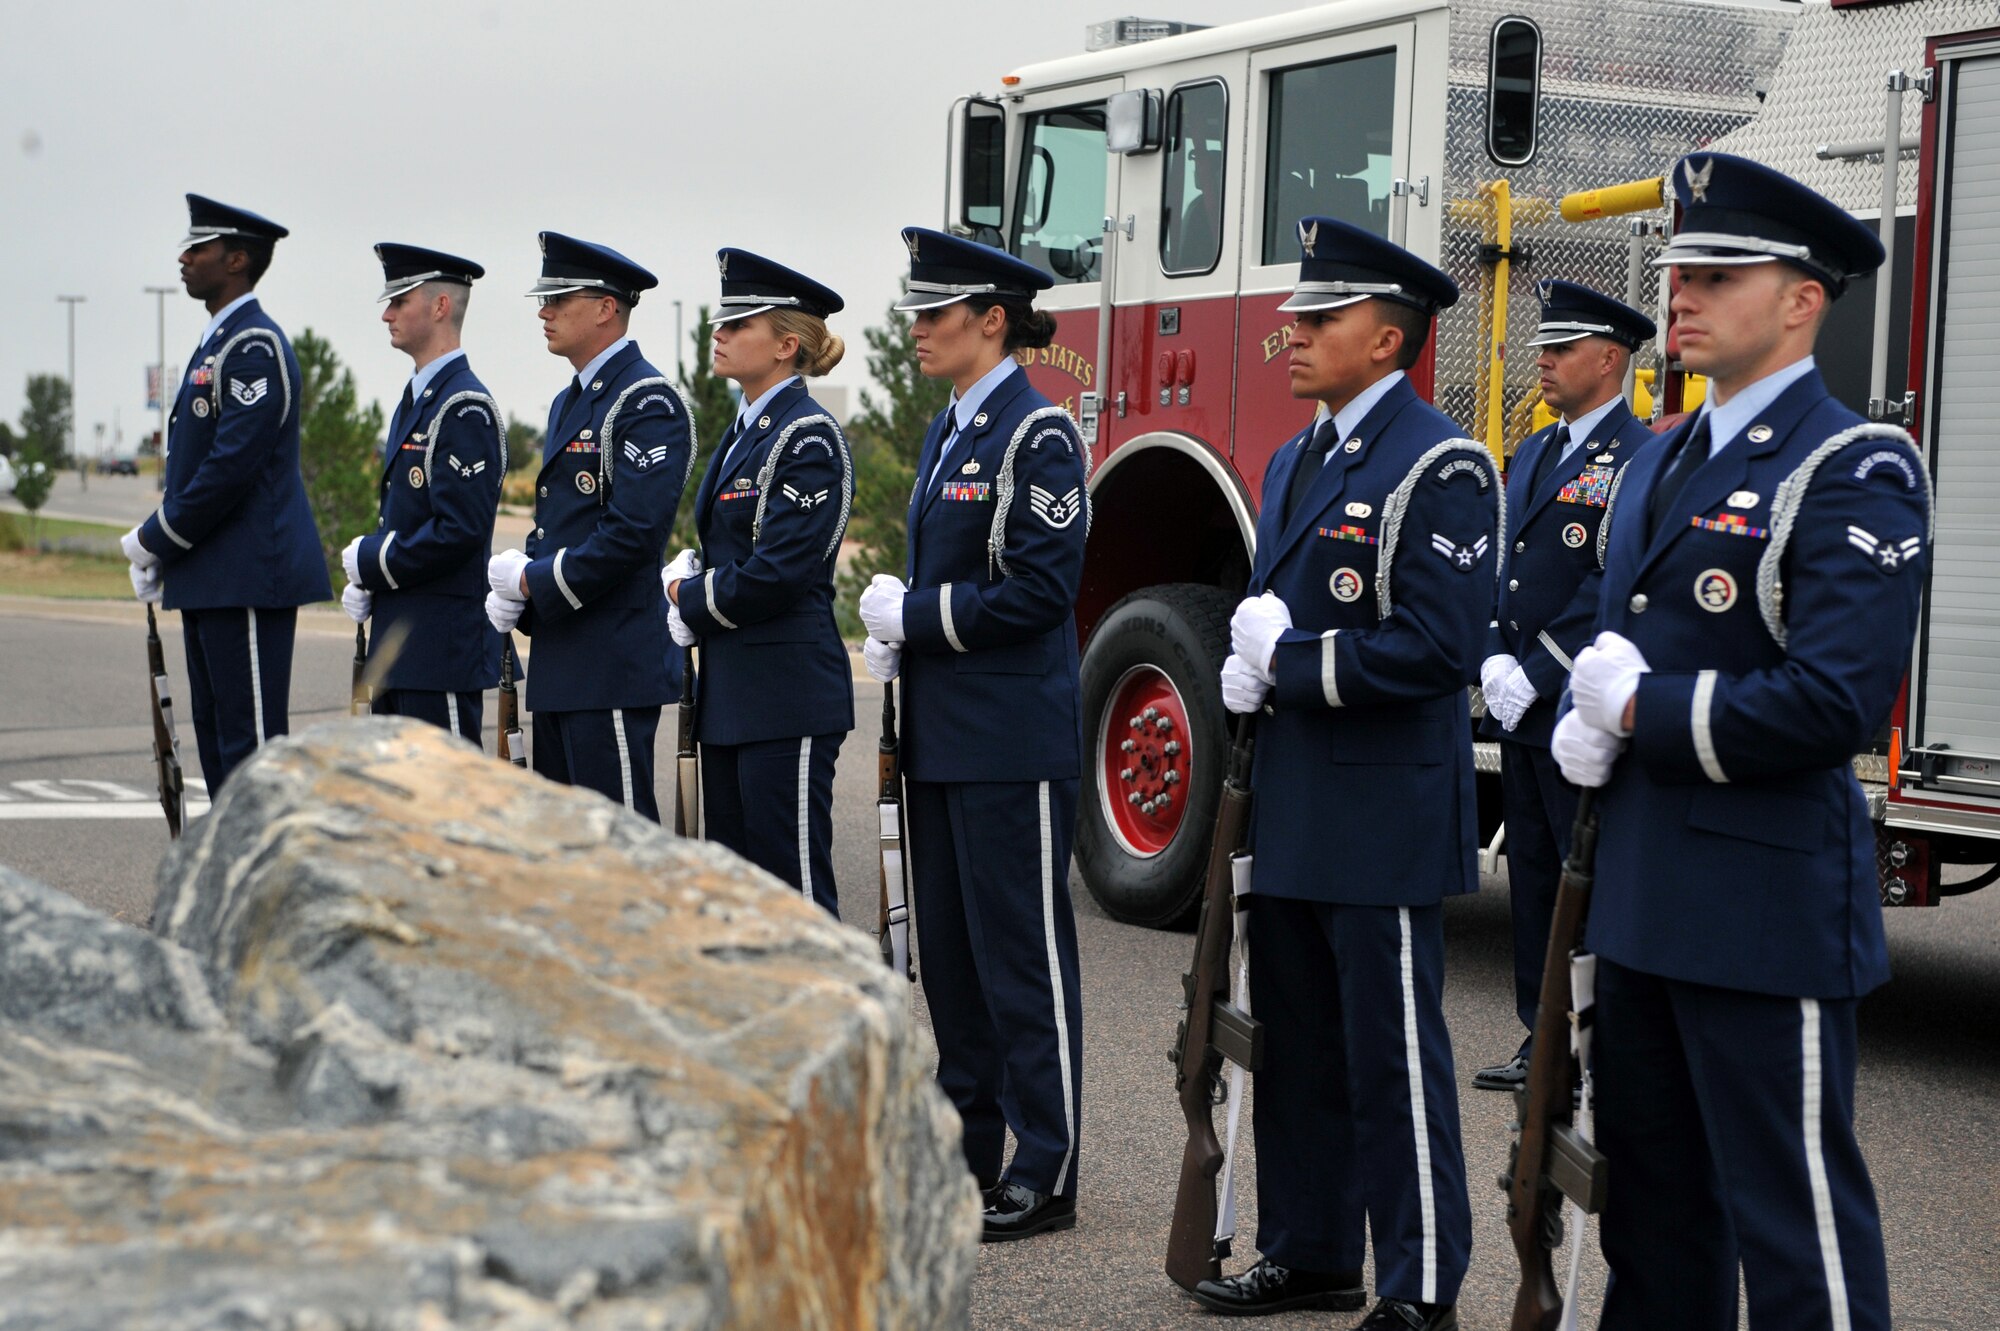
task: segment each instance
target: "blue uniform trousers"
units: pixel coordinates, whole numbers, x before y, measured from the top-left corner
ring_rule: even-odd
[[[704,835],[799,890],[838,919],[839,907],[832,861],[832,782],[844,732],[731,745],[701,744],[700,749]]]
[[[190,711],[204,778],[211,798],[216,795],[229,774],[265,741],[288,733],[288,709],[297,609],[228,608],[181,610],[190,693]]]
[[[1874,1192],[1852,1129],[1856,1061],[1855,1000],[1816,1000],[1751,993],[1661,978],[1598,959],[1594,1054],[1598,1143],[1611,1162],[1612,1180],[1600,1235],[1611,1278],[1600,1326],[1605,1331],[1734,1331],[1740,1261],[1753,1331],[1889,1331],[1885,1256]]]
[[[553,781],[594,790],[657,823],[660,819],[655,791],[654,750],[660,710],[659,706],[599,710],[539,711],[532,714],[532,765],[535,772]]]
[[[1079,782],[1071,779],[1039,782],[952,783],[906,782],[907,827],[922,980],[939,1049],[938,1082],[961,1114],[967,1165],[981,1181],[1000,1178],[1007,1128],[1018,1143],[1006,1177],[1037,1192],[1075,1196],[1080,1119],[1082,1027],[1076,931],[1067,884]]]
[[[1469,1260],[1471,1233],[1451,1048],[1442,1011],[1443,953],[1441,906],[1342,906],[1261,894],[1253,895],[1248,928],[1252,1008],[1265,1029],[1264,1063],[1254,1080],[1260,1252],[1282,1266],[1316,1272],[1357,1271],[1364,1261],[1364,1224],[1374,1240],[1377,1295],[1424,1302],[1454,1302]]]
[[[406,689],[383,689],[376,692],[371,705],[372,714],[402,716],[435,725],[482,747],[482,724],[483,694],[477,691],[453,692]]]
[[[1503,812],[1513,934],[1513,959],[1517,1015],[1530,1036],[1521,1046],[1524,1053],[1529,1049],[1537,1011],[1547,945],[1562,862],[1568,849],[1580,792],[1563,779],[1549,749],[1504,739],[1499,740],[1502,762]]]

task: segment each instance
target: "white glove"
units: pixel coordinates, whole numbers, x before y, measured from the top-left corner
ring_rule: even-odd
[[[1272,593],[1267,592],[1258,597],[1246,599],[1240,603],[1232,617],[1230,626],[1232,651],[1267,684],[1273,682],[1275,648],[1282,633],[1293,626],[1289,608]]]
[[[130,579],[137,599],[143,603],[161,604],[163,592],[162,577],[156,565],[146,566],[134,562],[128,565]]]
[[[141,569],[150,569],[158,565],[159,561],[158,557],[144,547],[139,538],[139,529],[135,527],[121,537],[120,545],[129,562]]]
[[[357,585],[350,583],[342,592],[340,599],[344,611],[358,625],[367,620],[372,612],[372,593]]]
[[[1272,682],[1252,669],[1240,655],[1232,653],[1225,661],[1221,674],[1221,688],[1225,707],[1232,713],[1247,714],[1260,709],[1271,690]]]
[[[520,588],[523,571],[529,563],[527,556],[519,550],[510,548],[490,557],[487,573],[488,583],[493,592],[512,601],[519,602],[526,600]]]
[[[1602,786],[1608,782],[1614,763],[1626,746],[1625,739],[1588,723],[1579,712],[1573,710],[1562,717],[1555,728],[1550,748],[1565,779],[1580,787],[1593,788]]]
[[[662,587],[671,582],[694,577],[701,573],[704,567],[698,552],[691,549],[683,549],[662,569]]]
[[[870,637],[888,645],[899,645],[906,640],[903,623],[903,603],[907,593],[905,583],[891,575],[877,573],[861,594],[858,605],[859,616]]]
[[[668,624],[671,637],[675,644],[684,648],[696,645],[698,637],[687,625],[674,602],[670,600],[667,603]]]
[[[1571,674],[1570,689],[1575,711],[1593,726],[1621,737],[1632,733],[1623,724],[1624,709],[1635,693],[1641,676],[1651,668],[1636,645],[1617,633],[1606,631],[1577,655]]]
[[[1488,707],[1507,733],[1514,731],[1539,695],[1522,667],[1517,664],[1510,673],[1499,682],[1494,693],[1487,695]]]
[[[524,612],[525,603],[517,598],[509,597],[496,590],[490,592],[485,601],[486,614],[496,631],[504,634],[513,630]]]
[[[1489,712],[1492,708],[1501,684],[1519,664],[1514,655],[1502,653],[1490,656],[1482,663],[1480,674],[1480,688],[1487,701]]]
[[[361,585],[359,570],[359,547],[363,538],[358,536],[344,547],[341,557],[343,570],[349,583],[357,587]]]
[[[870,676],[879,682],[886,684],[899,676],[902,647],[881,642],[870,636],[864,643],[863,653],[865,666]]]

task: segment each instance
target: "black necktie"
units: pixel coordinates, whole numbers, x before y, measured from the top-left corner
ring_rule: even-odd
[[[733,421],[719,445],[717,455],[721,460],[721,472],[726,473],[729,469],[730,454],[737,440],[741,437],[743,423],[740,417]]]
[[[1536,497],[1559,465],[1568,445],[1569,437],[1567,424],[1559,424],[1548,450],[1540,461],[1530,489],[1526,497],[1530,502]]]
[[[396,411],[392,418],[390,436],[387,442],[388,452],[392,461],[397,452],[407,429],[413,402],[411,386],[407,383]]]
[[[1322,473],[1326,459],[1333,445],[1335,432],[1332,419],[1328,418],[1319,425],[1306,446],[1291,479],[1287,493],[1285,511],[1285,525],[1289,525],[1302,503],[1311,484]]]
[[[1649,538],[1656,536],[1691,477],[1710,456],[1710,431],[1708,414],[1704,412],[1664,474],[1654,488],[1649,505]]]
[[[574,378],[569,388],[557,417],[558,424],[565,419],[573,407],[577,404],[581,397],[583,389],[580,379]]]

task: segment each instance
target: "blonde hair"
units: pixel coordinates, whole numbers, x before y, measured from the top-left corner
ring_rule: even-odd
[[[844,340],[830,331],[822,318],[799,310],[779,307],[766,312],[775,334],[779,339],[789,335],[799,338],[799,348],[793,361],[796,373],[809,377],[823,376],[840,363],[845,351]]]

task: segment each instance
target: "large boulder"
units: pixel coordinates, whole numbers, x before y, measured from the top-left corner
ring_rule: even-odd
[[[930,1037],[912,1020],[908,986],[882,966],[872,943],[724,850],[678,839],[595,795],[559,787],[496,762],[432,727],[372,719],[320,727],[264,748],[163,862],[152,936],[88,911],[63,895],[0,869],[0,1328],[45,1331],[443,1331],[447,1328],[908,1328],[963,1325],[976,1255],[979,1201],[960,1154],[958,1119],[933,1083]]]

